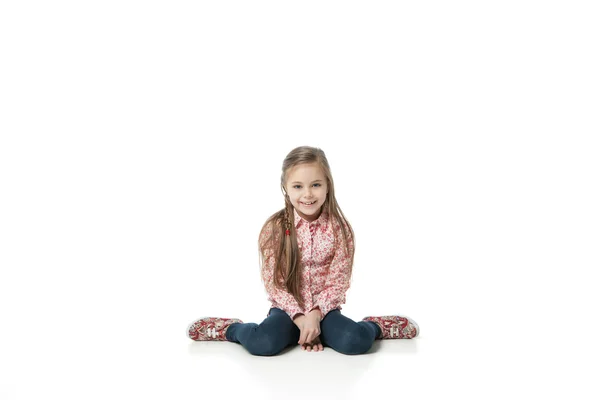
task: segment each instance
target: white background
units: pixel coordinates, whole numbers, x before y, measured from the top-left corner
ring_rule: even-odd
[[[430,2],[282,1],[211,2],[155,1],[54,2],[6,1],[0,7],[0,399],[204,398],[206,394],[229,398],[250,394],[280,396],[284,393],[319,398],[319,385],[312,385],[311,368],[352,390],[345,395],[482,398],[598,398],[598,281],[600,225],[599,154],[599,8],[591,1]],[[293,361],[252,376],[259,360],[232,343],[192,343],[183,335],[187,324],[202,316],[234,317],[259,324],[270,308],[259,276],[258,233],[265,219],[284,205],[279,183],[282,161],[292,148],[303,145],[322,148],[330,161],[339,204],[357,234],[354,276],[342,313],[358,321],[366,315],[407,314],[420,324],[421,336],[392,355],[390,341],[381,344],[375,359],[339,355],[338,365],[356,365],[356,375],[336,376],[326,358],[301,372]],[[232,374],[226,351],[246,364]]]

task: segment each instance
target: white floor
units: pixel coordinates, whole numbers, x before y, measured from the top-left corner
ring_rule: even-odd
[[[159,309],[155,319],[132,317],[128,306],[105,310],[113,315],[81,316],[79,323],[63,313],[42,316],[37,320],[13,319],[10,325],[21,330],[3,328],[0,398],[5,400],[50,398],[55,399],[177,399],[236,398],[240,396],[268,399],[290,398],[333,399],[361,399],[374,394],[388,398],[417,398],[507,399],[558,398],[597,399],[600,394],[597,384],[599,346],[588,335],[578,330],[576,321],[558,315],[547,322],[548,336],[541,336],[539,330],[513,323],[509,314],[499,319],[497,331],[489,330],[486,324],[490,320],[476,315],[457,314],[451,318],[420,315],[422,334],[417,339],[377,341],[367,354],[358,356],[341,355],[330,348],[318,353],[303,352],[299,347],[291,348],[274,357],[251,356],[241,345],[228,342],[193,342],[185,337],[184,330],[189,321],[181,319],[181,312],[168,313]]]

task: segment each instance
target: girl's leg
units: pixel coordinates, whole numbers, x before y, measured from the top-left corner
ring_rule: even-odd
[[[277,308],[271,308],[267,317],[260,325],[253,323],[246,323],[242,324],[238,323],[231,324],[226,331],[226,340],[239,343],[253,355],[267,356],[276,355],[290,345],[297,344],[300,334],[300,329],[296,326],[287,313]]]
[[[330,347],[343,354],[353,355],[366,353],[370,349],[376,338],[380,335],[381,331],[378,325],[370,321],[364,321],[356,322],[341,314],[340,309],[336,309],[329,312],[321,322],[321,340],[324,346]]]

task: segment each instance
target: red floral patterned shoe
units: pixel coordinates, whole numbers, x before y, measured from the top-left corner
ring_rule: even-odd
[[[383,316],[375,317],[371,316],[363,318],[363,321],[371,321],[377,323],[381,329],[382,335],[376,339],[411,339],[419,335],[419,327],[416,322],[409,318],[404,316],[397,316]]]
[[[196,341],[226,341],[225,333],[230,324],[237,323],[244,323],[240,320],[235,318],[224,318],[206,317],[192,323],[188,326],[187,333],[189,338]]]

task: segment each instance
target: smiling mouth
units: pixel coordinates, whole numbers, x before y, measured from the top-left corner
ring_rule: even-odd
[[[316,203],[316,201],[314,201],[310,203],[299,202],[302,204],[308,206],[312,205]]]

